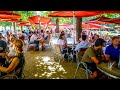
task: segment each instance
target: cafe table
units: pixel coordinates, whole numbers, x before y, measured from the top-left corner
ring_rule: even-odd
[[[103,73],[112,78],[116,79],[120,79],[120,69],[118,67],[117,69],[117,64],[115,63],[110,70],[108,67],[109,62],[101,62],[101,63],[97,65],[98,70],[99,70]]]

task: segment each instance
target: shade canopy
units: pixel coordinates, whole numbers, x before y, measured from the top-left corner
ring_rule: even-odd
[[[99,14],[103,14],[116,13],[120,13],[120,11],[56,11],[52,13],[47,16],[54,17],[73,17],[73,15],[76,17],[87,17],[94,16]]]
[[[50,17],[73,17],[73,15],[76,17],[85,17],[94,16],[100,14],[102,12],[96,11],[73,11],[75,12],[71,11],[57,11],[55,12],[54,12],[48,15]]]
[[[98,24],[88,23],[82,23],[82,28],[87,29],[111,29],[111,27],[103,26]]]
[[[112,18],[109,18],[101,16],[102,17],[98,17],[94,19],[88,20],[91,21],[102,21],[107,20]]]
[[[88,21],[85,23],[89,23],[100,24],[112,24],[110,22],[106,22],[100,21]]]
[[[22,22],[17,25],[19,26],[30,26],[32,25],[28,22]]]
[[[117,24],[120,24],[120,18],[112,18],[114,19],[109,19],[103,21],[106,22]]]
[[[21,22],[21,20],[17,19],[1,19],[0,22]]]
[[[31,16],[33,17],[29,17],[28,20],[33,24],[39,24],[39,16]],[[40,15],[40,23],[47,24],[52,21],[51,20],[50,18],[42,17]]]
[[[22,17],[20,15],[13,13],[11,12],[13,11],[0,11],[0,18],[3,19],[20,19]]]

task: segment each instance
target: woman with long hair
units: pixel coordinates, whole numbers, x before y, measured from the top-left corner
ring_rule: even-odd
[[[9,62],[7,67],[0,66],[0,72],[8,74],[13,74],[17,76],[18,78],[22,78],[22,73],[25,62],[23,51],[23,41],[18,39],[19,40],[15,40],[13,46],[16,53],[16,56]],[[2,56],[7,57],[9,56],[5,53],[2,53]]]

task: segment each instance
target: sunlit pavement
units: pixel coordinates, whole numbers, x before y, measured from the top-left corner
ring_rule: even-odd
[[[58,59],[55,54],[55,50],[53,48],[49,49],[51,48],[46,48],[46,50],[45,51],[41,51],[41,48],[40,51],[32,51],[34,50],[28,51],[29,52],[25,53],[26,63],[24,70],[24,72],[26,79],[74,79],[74,74],[77,66],[76,63],[68,62],[61,62],[59,66],[58,61]],[[81,79],[85,77],[84,76],[83,71],[81,71],[79,70],[77,75],[76,77],[77,79]]]

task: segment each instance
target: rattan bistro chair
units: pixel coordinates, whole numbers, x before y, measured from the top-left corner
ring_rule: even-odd
[[[60,60],[63,59],[64,56],[63,55],[61,52],[60,46],[57,44],[55,44],[55,54],[60,57],[59,59],[59,63],[60,65]]]
[[[79,62],[79,65],[78,63],[77,68],[74,75],[74,78],[76,78],[76,75],[79,68],[80,68],[80,69],[85,71],[85,74],[83,75],[86,75],[86,79],[90,79],[89,78],[92,73],[92,71],[91,71],[87,68],[87,64],[83,62]]]
[[[56,44],[55,45],[55,54],[59,56],[60,58],[59,59],[59,63],[60,65],[60,60],[63,60],[64,58],[64,54],[60,47],[60,45]],[[68,61],[70,61],[71,57],[68,52],[68,50],[68,48],[62,50],[66,50],[67,52],[66,54],[68,54]]]
[[[84,54],[84,52],[88,49],[86,48],[82,48],[79,50],[81,51],[76,53],[77,57],[77,68],[74,75],[74,78],[76,78],[76,76],[78,69],[81,69],[85,71],[85,74],[83,75],[86,75],[87,80],[92,73],[92,71],[91,71],[87,68],[87,64],[81,61],[80,59],[82,59],[82,57]]]

